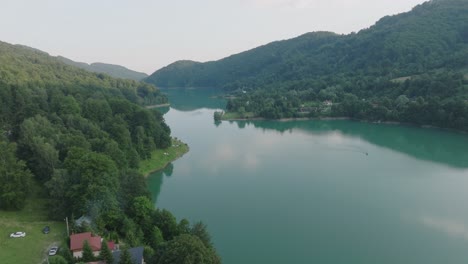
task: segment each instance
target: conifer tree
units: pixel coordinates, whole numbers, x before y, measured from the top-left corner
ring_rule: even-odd
[[[93,252],[90,245],[89,244],[87,240],[85,240],[83,244],[83,250],[82,261],[86,263],[87,262],[89,262],[94,261],[95,257],[94,258]]]
[[[108,246],[107,241],[106,239],[103,239],[101,243],[101,250],[99,256],[100,259],[104,261],[108,264],[112,264],[114,261],[113,255],[112,254]]]
[[[122,250],[120,257],[119,264],[133,264],[130,253],[127,248],[126,248]]]

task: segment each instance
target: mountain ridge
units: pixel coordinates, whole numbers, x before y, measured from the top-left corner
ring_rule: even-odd
[[[358,32],[342,35],[330,32],[311,32],[291,39],[273,42],[215,61],[194,64],[190,66],[179,67],[178,61],[152,73],[145,81],[162,87],[181,86],[203,87],[208,86],[235,89],[241,87],[257,87],[274,86],[279,83],[286,83],[292,80],[304,80],[337,74],[351,74],[361,72],[371,75],[402,77],[421,73],[441,67],[450,67],[455,68],[467,65],[463,58],[468,52],[468,20],[468,2],[461,0],[438,0],[424,3],[416,6],[409,12],[383,17],[373,25]]]
[[[129,79],[137,81],[140,81],[149,76],[145,73],[132,70],[120,65],[99,62],[95,62],[90,64],[83,62],[77,62],[62,56],[57,56],[56,58],[69,65],[81,68],[88,71],[98,73],[104,73],[116,78]]]

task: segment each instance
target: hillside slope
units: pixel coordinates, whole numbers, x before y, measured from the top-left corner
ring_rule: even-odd
[[[297,81],[305,81],[301,86],[307,86],[308,80],[340,74],[345,76],[362,75],[394,78],[420,74],[436,69],[459,69],[468,66],[468,0],[433,0],[415,7],[412,11],[393,16],[384,17],[371,27],[348,35],[341,35],[325,32],[308,33],[293,39],[275,42],[216,61],[203,63],[185,63],[177,62],[159,70],[148,77],[146,81],[162,87],[179,86],[206,87],[222,87],[231,89],[246,88],[297,86]]]
[[[95,63],[89,64],[81,62],[76,62],[67,58],[60,56],[56,57],[63,62],[69,65],[81,68],[91,72],[108,74],[109,75],[116,78],[131,79],[131,80],[140,81],[149,76],[145,73],[134,71],[122,66],[118,65],[102,63]]]
[[[148,110],[141,105],[147,103],[167,102],[167,98],[160,93],[154,86],[136,81],[112,78],[106,75],[93,73],[67,65],[44,52],[27,47],[0,42],[0,156],[5,164],[0,167],[0,209],[17,209],[22,207],[28,194],[28,183],[32,178],[49,190],[51,197],[61,200],[51,210],[58,214],[81,213],[86,211],[84,202],[95,197],[96,193],[88,197],[82,197],[87,191],[87,187],[82,185],[81,194],[75,193],[83,199],[78,203],[65,194],[65,189],[76,183],[70,177],[80,177],[88,172],[87,181],[92,182],[102,177],[97,185],[108,184],[111,192],[118,191],[119,172],[138,167],[139,160],[149,158],[150,153],[157,148],[165,148],[171,144],[170,131],[159,112]],[[70,164],[66,165],[66,160],[72,161],[71,153],[75,153],[77,159],[85,157],[100,159],[101,165]],[[89,165],[88,171],[76,174],[76,171],[83,169]]]

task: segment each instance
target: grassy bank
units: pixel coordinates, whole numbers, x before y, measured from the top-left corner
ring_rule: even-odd
[[[171,105],[168,103],[164,103],[166,104],[159,104],[155,105],[145,106],[147,109],[160,108],[164,107],[168,107]]]
[[[177,159],[182,156],[189,151],[188,145],[177,139],[173,137],[172,144],[169,148],[165,149],[159,149],[153,152],[152,153],[151,159],[141,161],[140,164],[139,172],[146,176],[153,172],[160,170],[164,168],[171,162]]]
[[[255,117],[254,113],[250,112],[245,113],[241,114],[237,112],[224,112],[224,113],[221,118],[221,120],[229,120],[244,119],[248,119],[255,118]]]
[[[0,211],[0,263],[31,264],[36,264],[41,263],[47,255],[48,250],[51,245],[59,245],[66,238],[66,227],[65,222],[56,222],[48,220],[47,210],[46,206],[47,200],[40,197],[38,189],[36,190],[27,201],[25,208],[20,211]],[[22,238],[9,238],[10,233],[21,231],[26,232],[26,237]],[[50,226],[50,234],[43,234],[42,230],[46,225]]]

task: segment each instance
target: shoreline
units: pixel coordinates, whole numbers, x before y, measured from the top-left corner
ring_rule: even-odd
[[[371,121],[359,119],[356,119],[348,117],[307,117],[291,118],[269,119],[258,117],[253,118],[239,118],[223,119],[222,117],[220,121],[274,121],[281,122],[302,121],[306,121],[319,120],[323,121],[344,120],[348,120],[358,122],[369,123],[374,124],[397,125],[409,126],[414,127],[426,129],[435,129],[452,132],[464,134],[468,134],[468,132],[466,131],[449,128],[440,127],[429,125],[422,124],[422,125],[415,124],[395,121]]]
[[[351,118],[345,117],[308,117],[288,118],[272,119],[268,119],[260,117],[255,117],[253,118],[237,118],[223,119],[222,117],[220,121],[276,121],[280,122],[297,121],[320,120],[356,120]]]
[[[164,103],[166,104],[161,104],[153,105],[145,106],[146,109],[151,109],[155,108],[168,107],[170,106],[170,103]]]
[[[171,163],[188,153],[190,149],[188,145],[177,138],[172,138],[172,145],[166,149],[157,149],[151,153],[151,158],[146,160],[142,160],[139,167],[138,171],[146,178],[151,174],[159,171],[164,169]]]

